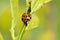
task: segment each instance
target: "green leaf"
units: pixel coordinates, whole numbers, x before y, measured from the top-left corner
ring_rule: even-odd
[[[32,14],[32,18],[30,22],[29,22],[27,27],[26,30],[31,30],[39,26],[40,24],[40,20],[36,15]]]
[[[43,4],[44,4],[51,1],[52,0],[30,0],[32,1],[31,4],[31,11],[32,9],[31,13],[35,12],[37,10],[43,6]]]
[[[43,20],[40,18],[40,16],[36,16],[39,15],[39,13],[41,13],[42,12],[36,11],[39,10],[41,8],[41,6],[43,6],[43,4],[47,3],[47,2],[50,2],[51,0],[26,0],[26,5],[29,6],[28,2],[31,1],[31,9],[32,11],[31,11],[32,18],[27,27],[26,30],[30,30],[35,28],[38,27],[41,24],[41,20]],[[35,12],[38,12],[37,15],[36,14]],[[40,10],[41,11],[41,10]],[[40,20],[41,19],[41,20]]]

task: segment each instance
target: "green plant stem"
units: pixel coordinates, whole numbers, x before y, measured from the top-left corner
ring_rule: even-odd
[[[22,40],[22,38],[25,32],[26,26],[27,25],[24,25],[20,34],[18,39],[21,40]]]
[[[16,19],[18,12],[18,0],[10,0],[10,7],[12,20],[11,21],[11,30],[10,28],[11,35],[13,40],[17,39],[16,38],[14,34],[15,30],[14,29],[16,25],[17,20],[16,22],[17,19]]]

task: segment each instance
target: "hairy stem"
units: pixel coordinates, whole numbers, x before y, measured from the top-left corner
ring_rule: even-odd
[[[12,19],[10,32],[11,32],[12,39],[15,40],[16,38],[14,34],[14,29],[16,25],[16,17],[15,17],[18,12],[18,0],[10,0],[10,4],[11,12]]]

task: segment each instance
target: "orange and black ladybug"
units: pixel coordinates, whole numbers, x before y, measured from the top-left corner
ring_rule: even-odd
[[[29,2],[29,6],[30,5],[27,11],[27,13],[25,13],[22,15],[22,19],[23,23],[27,26],[28,23],[31,19],[31,13],[30,15],[31,9],[31,2]]]
[[[25,25],[27,26],[28,23],[31,19],[31,15],[27,13],[24,13],[22,16],[22,20]]]

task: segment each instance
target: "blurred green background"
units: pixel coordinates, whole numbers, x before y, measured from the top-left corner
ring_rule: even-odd
[[[26,31],[22,39],[23,40],[60,40],[60,2],[59,4],[60,0],[52,0],[52,1],[48,3],[43,5],[40,9],[33,13],[37,16],[38,16],[39,20],[40,18],[41,24],[40,23],[39,27],[36,28],[29,31]],[[0,40],[12,40],[11,33],[10,32],[11,24],[12,16],[11,18],[10,4],[10,0],[0,0]],[[26,0],[19,0],[18,4],[19,6],[19,13],[16,15],[15,16],[17,17],[17,21],[15,31],[15,36],[17,36],[19,32],[19,30],[20,30],[22,25],[23,25],[20,18],[21,18],[21,15],[25,12],[26,8]]]

